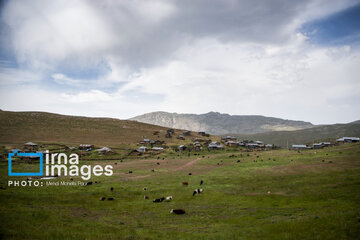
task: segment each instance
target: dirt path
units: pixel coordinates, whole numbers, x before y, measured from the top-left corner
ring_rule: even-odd
[[[200,158],[196,158],[198,159],[195,159],[183,165],[172,170],[170,171],[172,172],[179,171],[184,169],[193,165],[202,159]]]

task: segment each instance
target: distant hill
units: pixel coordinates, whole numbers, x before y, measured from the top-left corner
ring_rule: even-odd
[[[333,140],[340,137],[346,136],[351,137],[351,136],[360,137],[360,121],[356,121],[348,124],[339,124],[318,126],[313,128],[294,131],[278,131],[272,132],[262,133],[251,135],[234,135],[241,139],[258,140],[284,147],[286,147],[288,142],[289,147],[293,144],[309,144],[316,140],[320,141]]]
[[[0,110],[0,144],[9,144],[24,143],[29,141],[36,142],[45,142],[68,143],[77,144],[84,143],[97,144],[102,146],[107,145],[112,146],[122,144],[132,144],[136,143],[144,137],[152,139],[164,140],[169,143],[176,143],[178,140],[174,137],[170,139],[164,137],[166,132],[166,128],[138,122],[108,118],[97,118],[70,116],[41,112],[13,112]],[[160,131],[159,136],[153,136],[154,131]],[[176,130],[176,135],[184,132]]]
[[[141,122],[167,127],[181,129],[186,129],[194,131],[204,131],[215,135],[219,135],[231,133],[244,134],[252,134],[276,131],[290,131],[314,127],[310,122],[287,120],[277,118],[252,115],[235,115],[223,114],[215,112],[211,112],[204,114],[182,114],[163,112],[153,112],[131,118],[130,120],[135,120]]]

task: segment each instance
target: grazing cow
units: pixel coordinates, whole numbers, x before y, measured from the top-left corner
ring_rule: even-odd
[[[144,187],[143,190],[145,191],[149,188],[146,187]]]
[[[149,199],[149,197],[148,196],[144,196],[144,199]]]
[[[203,180],[201,180],[200,183],[201,186],[203,184]]]
[[[100,201],[104,201],[106,198],[107,197],[102,197],[101,196]]]
[[[173,209],[169,212],[171,213],[178,214],[178,215],[183,214],[185,214],[185,210],[183,209]]]
[[[129,171],[129,174],[133,173],[133,171]]]
[[[190,175],[192,175],[192,173],[187,174]]]
[[[241,162],[241,160],[237,160],[237,163]]]
[[[85,182],[85,186],[88,186],[93,184],[93,182],[91,181],[86,183]]]
[[[174,198],[172,196],[168,196],[168,198],[167,196],[165,200],[168,202],[169,202]]]
[[[73,181],[73,178],[70,178],[71,181]]]
[[[194,196],[197,194],[199,194],[203,192],[203,189],[195,189],[193,193],[193,197]]]
[[[155,172],[155,170],[153,169],[150,171]]]
[[[113,186],[112,188],[111,186],[110,191],[113,192],[114,190]]]
[[[115,200],[115,198],[111,197],[110,197],[106,200],[111,201]]]
[[[163,202],[165,199],[165,197],[161,197],[161,198],[154,199],[153,202],[156,203]]]
[[[159,161],[158,163],[157,161],[157,165],[160,165]]]
[[[183,187],[184,186],[188,186],[190,184],[187,182],[182,182]]]

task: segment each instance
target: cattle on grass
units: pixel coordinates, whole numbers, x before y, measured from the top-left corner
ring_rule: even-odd
[[[183,209],[173,209],[169,212],[171,213],[181,215],[181,214],[185,214],[185,210]]]
[[[193,193],[193,197],[194,196],[197,194],[201,194],[203,191],[203,189],[195,189]]]
[[[161,198],[154,199],[153,202],[155,203],[159,203],[164,201],[165,199],[165,197],[161,197]]]

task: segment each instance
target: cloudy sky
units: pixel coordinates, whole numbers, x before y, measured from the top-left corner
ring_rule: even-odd
[[[165,111],[183,113],[205,113],[211,111],[243,115],[261,115],[308,121],[318,124],[348,122],[360,119],[360,0],[307,0],[301,1],[271,0],[178,0],[78,1],[57,0],[25,1],[1,1],[0,30],[0,109],[16,111],[43,111],[75,115],[127,118],[153,111]]]

